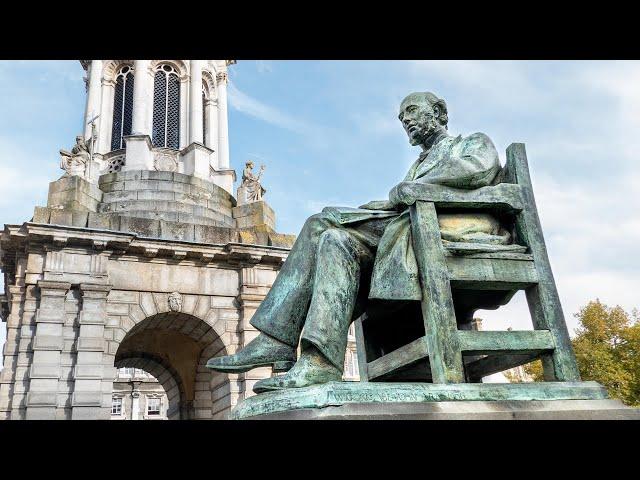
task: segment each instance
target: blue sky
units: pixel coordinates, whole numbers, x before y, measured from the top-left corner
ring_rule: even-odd
[[[248,158],[265,165],[266,201],[276,210],[278,231],[297,234],[305,219],[326,205],[358,205],[373,199],[383,199],[402,178],[419,153],[415,147],[410,147],[396,115],[399,102],[408,92],[429,90],[446,99],[449,110],[449,133],[466,135],[481,130],[493,139],[504,163],[504,151],[511,142],[526,142],[538,206],[555,275],[570,330],[577,324],[572,315],[592,298],[630,310],[639,306],[640,261],[634,253],[640,241],[640,170],[637,163],[640,146],[640,62],[526,61],[246,61],[230,66],[229,123],[231,164],[239,173]],[[48,182],[60,177],[58,149],[71,147],[82,126],[84,99],[83,71],[78,61],[2,61],[0,69],[0,224],[29,221],[36,205],[46,205]],[[488,328],[530,328],[529,315],[521,294],[508,306],[495,312],[480,312]],[[4,338],[4,324],[0,329],[0,344]]]

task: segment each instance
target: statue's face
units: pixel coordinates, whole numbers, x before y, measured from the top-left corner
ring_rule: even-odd
[[[414,146],[422,144],[436,131],[442,129],[437,120],[437,113],[429,101],[424,95],[418,94],[411,94],[404,99],[400,107],[399,118],[409,138],[410,144]]]

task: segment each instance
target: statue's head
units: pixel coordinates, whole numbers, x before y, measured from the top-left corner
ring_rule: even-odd
[[[254,165],[253,161],[249,160],[250,161],[247,161],[245,165],[250,168],[253,168],[254,166]]]
[[[83,144],[84,142],[84,137],[82,136],[76,136],[76,144]]]
[[[411,145],[420,145],[424,143],[436,132],[446,132],[448,120],[446,102],[430,92],[416,92],[408,95],[401,103],[399,114],[399,118],[409,138]]]

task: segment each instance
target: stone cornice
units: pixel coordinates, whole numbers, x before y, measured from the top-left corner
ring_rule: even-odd
[[[99,229],[31,223],[27,222],[22,225],[5,225],[5,229],[0,238],[0,257],[15,251],[29,251],[49,247],[57,250],[65,248],[76,250],[82,248],[105,254],[120,255],[155,261],[187,261],[203,263],[217,262],[236,267],[245,265],[252,266],[259,264],[277,266],[283,263],[289,252],[289,248],[272,246],[237,243],[213,244],[146,238],[140,238],[134,234]],[[13,265],[5,265],[4,269]]]

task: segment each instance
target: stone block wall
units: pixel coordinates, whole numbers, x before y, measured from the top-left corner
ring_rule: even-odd
[[[270,369],[260,369],[246,374],[230,375],[211,372],[204,366],[209,357],[234,353],[258,333],[247,322],[270,288],[287,253],[285,248],[229,244],[225,246],[174,243],[164,240],[141,239],[128,234],[48,225],[25,224],[7,229],[0,237],[0,254],[8,281],[7,340],[3,351],[4,368],[0,376],[0,419],[109,419],[115,368],[126,366],[150,370],[165,388],[170,402],[169,418],[225,419],[235,404],[251,393],[251,388],[258,379],[271,375]],[[179,306],[172,307],[168,299],[171,294],[180,296]]]
[[[77,176],[64,177],[50,184],[48,207],[36,207],[32,221],[38,223],[127,232],[141,237],[214,244],[239,243],[274,246],[290,248],[296,236],[275,233],[275,213],[264,201],[256,202],[236,207],[236,201],[228,192],[211,182],[192,176],[174,172],[130,170],[101,175],[98,187]]]

